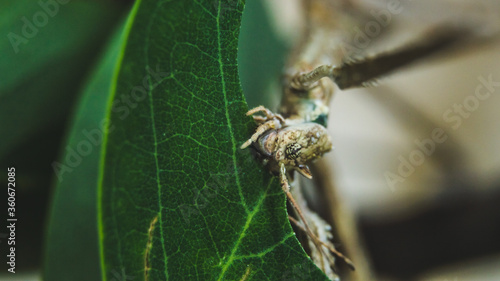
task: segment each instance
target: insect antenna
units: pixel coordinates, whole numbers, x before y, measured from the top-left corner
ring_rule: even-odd
[[[322,65],[307,73],[303,73],[296,76],[292,79],[291,86],[297,90],[302,91],[307,91],[312,89],[321,78],[328,77],[336,83],[340,89],[345,89],[355,87],[362,87],[375,81],[382,76],[389,74],[397,69],[408,65],[421,59],[429,57],[441,51],[459,46],[459,43],[471,38],[474,33],[469,29],[460,29],[449,27],[441,27],[431,29],[422,35],[426,39],[417,41],[391,51],[382,52],[378,54],[362,57],[358,57],[354,60],[345,58],[343,63],[339,65]]]

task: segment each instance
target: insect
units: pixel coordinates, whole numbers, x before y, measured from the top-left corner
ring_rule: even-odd
[[[332,142],[324,126],[313,122],[307,122],[293,123],[289,119],[285,119],[279,114],[275,114],[263,106],[259,106],[249,111],[246,115],[252,115],[258,112],[264,112],[266,117],[256,116],[252,116],[260,125],[255,134],[246,142],[240,147],[243,149],[254,143],[256,148],[264,158],[265,163],[272,172],[283,174],[288,169],[294,169],[307,178],[312,178],[311,173],[307,165],[310,161],[320,157],[325,153],[332,149]]]
[[[310,228],[301,210],[290,192],[290,182],[294,171],[311,180],[312,175],[308,165],[333,149],[332,141],[326,129],[330,102],[335,92],[355,87],[362,87],[373,84],[374,80],[393,71],[439,52],[460,46],[475,36],[475,30],[469,26],[458,26],[442,24],[433,26],[417,35],[412,39],[396,48],[372,54],[365,53],[355,54],[346,51],[346,38],[352,38],[352,26],[365,26],[369,21],[366,11],[348,1],[302,0],[302,5],[307,23],[304,34],[291,55],[285,68],[282,90],[282,100],[277,114],[263,106],[259,106],[248,111],[247,115],[251,115],[258,125],[256,131],[240,148],[252,147],[269,171],[280,178],[281,186],[291,204],[297,212],[302,222],[301,226],[322,254],[327,250],[343,260],[354,270],[352,262],[342,254],[326,244]]]

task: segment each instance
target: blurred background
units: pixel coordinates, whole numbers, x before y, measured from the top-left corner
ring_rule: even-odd
[[[330,107],[329,129],[335,149],[324,157],[330,166],[335,189],[346,210],[352,214],[374,280],[428,280],[453,281],[476,280],[500,280],[500,164],[500,85],[500,42],[497,35],[500,25],[500,3],[493,1],[399,1],[401,13],[393,14],[383,38],[372,43],[367,51],[388,50],[435,24],[475,24],[478,33],[490,38],[484,42],[477,41],[452,51],[403,69],[381,79],[376,87],[348,90],[337,92]],[[247,3],[247,12],[261,9],[263,20],[249,22],[245,13],[240,44],[240,72],[243,88],[250,107],[260,104],[276,109],[279,102],[281,68],[286,60],[286,52],[300,37],[303,25],[299,1],[261,1]],[[388,8],[390,1],[351,1],[375,15]],[[340,237],[341,251],[350,238]]]
[[[498,86],[485,87],[485,80],[500,81],[500,43],[496,40],[482,44],[407,68],[381,80],[378,87],[338,92],[331,104],[329,126],[335,150],[325,156],[331,167],[336,191],[349,212],[353,214],[369,265],[378,280],[434,280],[438,281],[500,280],[500,131],[498,127],[500,100]],[[17,255],[16,266],[20,274],[6,276],[7,265],[2,263],[0,280],[39,280],[43,258],[43,243],[57,177],[51,164],[61,158],[82,90],[94,72],[103,52],[133,1],[118,1],[76,0],[54,6],[41,6],[37,1],[9,0],[0,2],[0,51],[0,167],[14,166],[16,170],[16,210],[19,221],[16,227]],[[250,107],[263,104],[272,109],[276,109],[281,94],[279,82],[287,53],[299,37],[303,26],[300,9],[296,0],[250,0],[244,15],[239,48],[239,60],[242,85]],[[493,34],[500,25],[500,7],[497,1],[441,1],[437,3],[427,1],[400,1],[405,7],[402,13],[394,16],[389,35],[372,47],[382,49],[404,39],[433,22],[446,21],[451,22],[472,21],[480,24],[485,34]],[[435,145],[428,155],[419,144],[432,140],[436,129],[441,129],[446,140]],[[388,1],[354,1],[376,12],[386,8]],[[484,93],[492,92],[486,99],[474,102],[474,95],[480,84]],[[0,252],[6,253],[6,230],[0,230]],[[6,177],[1,177],[2,184],[6,185]]]
[[[8,0],[0,3],[0,123],[0,165],[4,170],[8,167],[16,167],[16,216],[19,220],[16,224],[16,274],[6,273],[8,266],[2,258],[0,280],[39,280],[43,259],[42,254],[52,197],[57,180],[52,164],[60,159],[64,151],[64,146],[83,87],[92,75],[108,42],[127,12],[132,1],[99,1],[93,0],[51,1]],[[0,231],[0,253],[7,253],[7,230],[3,227]],[[2,186],[7,186],[7,172],[0,179]],[[2,202],[7,202],[7,192],[1,192]],[[2,222],[6,216],[5,210],[2,210]],[[89,194],[96,193],[89,190]]]

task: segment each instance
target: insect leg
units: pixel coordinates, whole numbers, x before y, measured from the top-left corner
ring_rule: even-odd
[[[323,242],[314,234],[312,232],[302,212],[302,211],[290,192],[290,186],[287,179],[286,172],[286,167],[282,162],[280,165],[280,180],[281,186],[291,204],[296,211],[300,218],[303,224],[303,225],[298,226],[303,229],[312,240],[313,242],[320,251],[320,253],[323,253],[323,248],[320,246],[323,246],[338,257],[344,260],[349,267],[353,270],[355,269],[353,263],[349,259],[332,247]],[[295,220],[291,220],[296,224],[299,223]]]
[[[258,127],[256,131],[251,137],[251,138],[246,141],[240,148],[243,149],[249,146],[252,142],[256,142],[259,137],[265,132],[270,129],[273,129],[278,128],[282,125],[275,119],[268,121]]]
[[[263,112],[265,115],[267,119],[278,119],[282,125],[283,123],[284,125],[285,121],[284,119],[280,114],[276,114],[271,111],[263,106],[261,106],[263,105],[256,107],[248,111],[246,114],[248,116],[252,115],[258,112]]]
[[[260,124],[265,123],[267,119],[265,117],[259,116],[252,116],[254,120],[255,121]]]
[[[285,119],[279,114],[274,114],[273,112],[261,105],[252,109],[248,111],[246,115],[249,116],[254,114],[258,112],[263,112],[265,115],[265,117],[259,116],[253,116],[254,120],[259,123],[261,123],[254,134],[252,135],[250,139],[245,142],[241,147],[241,150],[249,146],[252,142],[256,142],[259,137],[265,132],[270,129],[274,129],[281,128],[285,123]]]
[[[291,204],[296,211],[303,223],[307,234],[312,240],[321,255],[323,254],[323,251],[319,242],[317,241],[319,240],[312,232],[298,204],[297,204],[290,191],[290,185],[289,185],[286,173],[286,168],[284,164],[280,162],[280,180],[281,186]]]
[[[329,65],[322,65],[318,67],[307,73],[297,75],[291,80],[290,85],[293,89],[300,91],[308,91],[316,87],[317,83],[320,79],[326,77],[330,77],[333,81],[336,74],[337,75],[338,70],[335,66]]]
[[[345,256],[334,248],[322,241],[318,239],[318,242],[323,246],[326,248],[336,256],[341,259],[345,261],[348,265],[353,271],[355,269],[354,265],[350,259]],[[289,220],[293,223],[304,232],[307,232],[306,228],[298,221],[294,218],[290,216],[289,215]]]
[[[292,88],[300,91],[307,91],[317,86],[317,82],[322,78],[327,77],[334,81],[340,89],[365,86],[376,79],[395,71],[397,69],[408,65],[414,62],[431,56],[441,51],[454,48],[459,47],[468,39],[470,40],[475,35],[473,31],[465,28],[460,29],[448,26],[439,26],[433,28],[422,34],[420,38],[409,44],[404,45],[394,50],[390,50],[373,55],[369,55],[350,61],[346,61],[339,65],[322,65],[309,72],[298,74],[292,78],[290,85]]]

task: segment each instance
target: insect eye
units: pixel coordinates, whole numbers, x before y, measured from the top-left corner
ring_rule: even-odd
[[[295,159],[299,156],[300,152],[300,149],[303,147],[298,143],[294,143],[292,144],[288,144],[285,149],[285,154],[286,158],[291,159]]]

